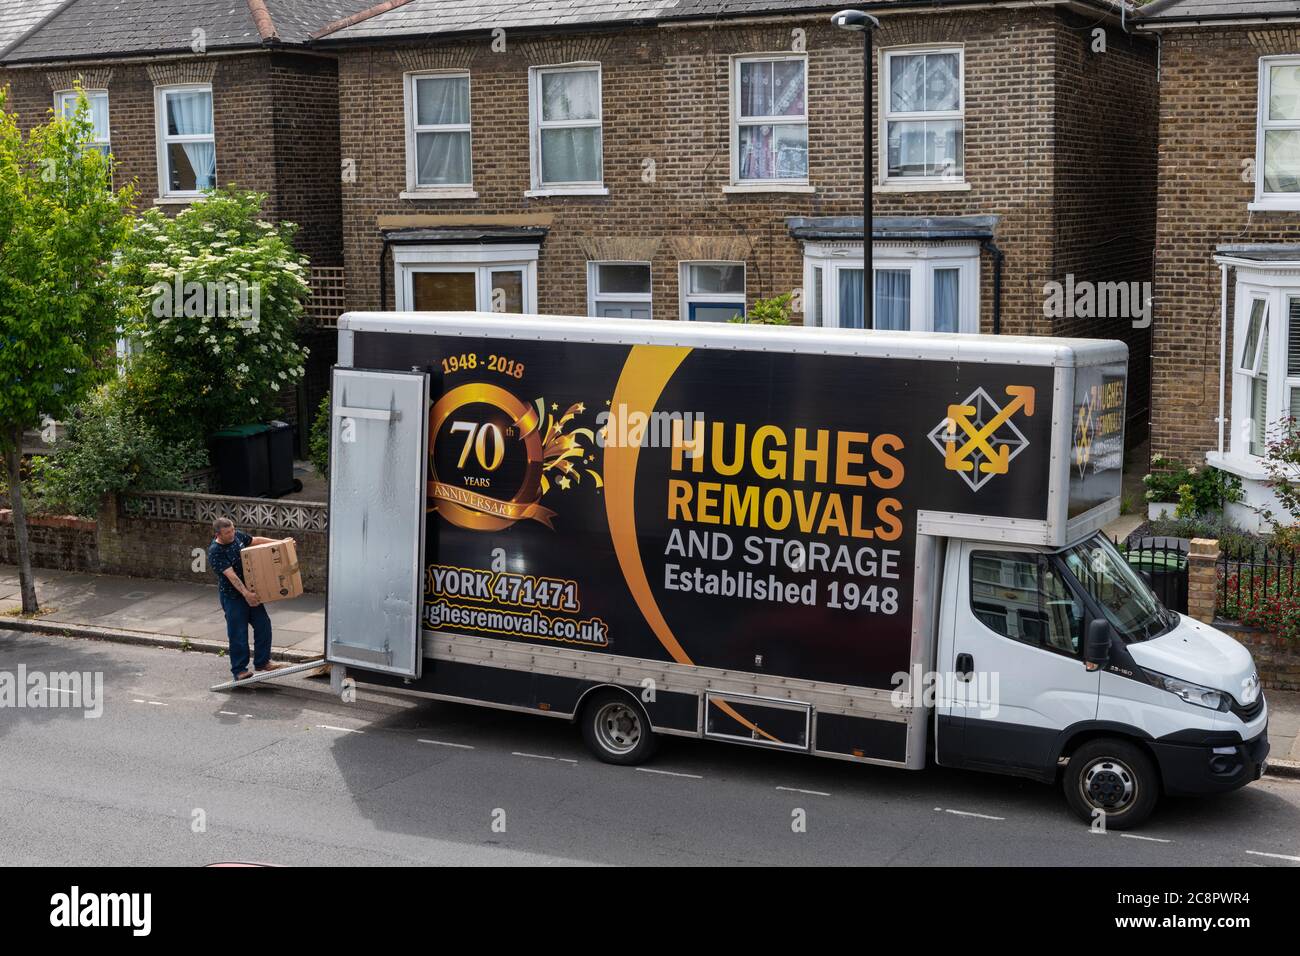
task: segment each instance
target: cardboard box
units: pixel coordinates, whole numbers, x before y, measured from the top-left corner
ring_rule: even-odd
[[[265,544],[245,547],[241,552],[244,583],[255,591],[264,604],[300,596],[304,591],[294,542],[286,540]]]

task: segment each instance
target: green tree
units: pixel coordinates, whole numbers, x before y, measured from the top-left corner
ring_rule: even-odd
[[[24,136],[4,94],[0,90],[0,383],[0,447],[6,460],[17,547],[23,613],[36,613],[38,609],[31,568],[26,514],[20,481],[23,433],[46,417],[60,418],[95,385],[114,373],[119,312],[118,251],[130,232],[134,189],[112,190],[107,157],[87,146],[94,134],[86,99],[80,96],[74,117],[55,116]]]
[[[288,222],[275,225],[260,218],[265,195],[222,188],[171,219],[154,209],[142,214],[122,263],[131,295],[130,336],[139,347],[128,376],[133,403],[169,440],[199,440],[224,427],[268,420],[285,396],[292,394],[303,374],[308,350],[295,343],[309,291],[305,258],[291,246],[296,227]]]

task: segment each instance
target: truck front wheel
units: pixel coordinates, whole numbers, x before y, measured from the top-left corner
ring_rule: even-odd
[[[655,737],[644,709],[630,696],[617,691],[597,691],[583,708],[582,729],[586,744],[600,761],[621,765],[632,765],[642,763],[650,757],[655,747]]]
[[[1105,828],[1118,830],[1131,829],[1141,824],[1152,812],[1159,796],[1159,781],[1155,765],[1149,756],[1135,744],[1116,738],[1103,738],[1085,742],[1070,758],[1063,782],[1066,799],[1078,816],[1090,824],[1101,814],[1105,814]]]

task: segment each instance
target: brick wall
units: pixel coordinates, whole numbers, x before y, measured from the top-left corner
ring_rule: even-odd
[[[1243,178],[1244,162],[1255,160],[1259,57],[1300,52],[1300,30],[1219,28],[1163,32],[1160,114],[1159,177],[1154,338],[1152,450],[1190,463],[1203,462],[1205,452],[1218,447],[1218,400],[1221,276],[1212,258],[1217,245],[1227,243],[1296,242],[1300,237],[1300,212],[1249,212],[1256,186]]]
[[[689,29],[632,29],[554,38],[514,38],[503,53],[493,53],[487,36],[469,42],[341,51],[339,68],[342,157],[356,162],[357,181],[343,184],[344,234],[350,308],[375,308],[378,298],[379,216],[539,214],[550,217],[551,231],[541,248],[538,275],[539,309],[551,313],[586,314],[586,262],[592,258],[639,258],[653,261],[653,309],[656,319],[678,317],[678,261],[690,259],[744,259],[749,302],[802,286],[802,246],[789,236],[783,219],[791,215],[861,215],[861,41],[815,18],[782,24]],[[722,188],[729,180],[728,72],[729,54],[791,51],[795,25],[808,32],[811,176],[816,194],[727,195]],[[598,60],[602,65],[606,197],[524,198],[529,185],[528,66]],[[400,200],[405,186],[403,72],[439,68],[468,68],[471,72],[475,200]],[[654,163],[654,181],[643,181],[647,161]]]
[[[30,556],[33,567],[73,571],[97,571],[96,521],[60,516],[28,515],[27,522]],[[10,509],[0,509],[0,564],[18,565],[17,546],[12,515]]]
[[[1095,20],[1067,14],[1056,23],[1055,92],[1058,121],[1055,145],[1055,222],[1053,280],[1063,284],[1071,273],[1077,282],[1124,283],[1144,296],[1142,283],[1152,283],[1155,227],[1158,90],[1155,46],[1148,39],[1133,37],[1114,27],[1097,36]],[[1058,335],[1123,339],[1130,348],[1128,444],[1147,436],[1150,404],[1151,329],[1135,327],[1133,317],[1116,316],[1108,318],[1064,319],[1053,323]]]
[[[489,38],[338,51],[342,156],[356,162],[357,180],[342,187],[348,308],[373,309],[379,305],[380,217],[545,215],[551,229],[541,248],[537,275],[540,312],[586,314],[587,260],[620,257],[652,260],[655,318],[679,317],[678,262],[698,258],[744,258],[749,302],[803,285],[803,245],[787,235],[786,216],[861,216],[862,41],[815,16],[751,25],[723,24],[513,39],[504,52],[492,52]],[[1005,253],[1002,332],[1048,335],[1054,328],[1043,316],[1043,285],[1065,265],[1092,273],[1149,278],[1154,209],[1154,172],[1140,173],[1139,162],[1153,163],[1154,43],[1110,34],[1112,54],[1083,62],[1077,23],[1048,9],[884,16],[875,38],[876,50],[917,43],[952,43],[966,50],[966,191],[875,193],[874,216],[999,215],[996,240]],[[808,56],[810,178],[815,194],[724,194],[730,171],[729,66],[731,54],[790,51],[796,29],[804,31]],[[528,66],[598,60],[603,66],[605,197],[529,198]],[[405,200],[403,72],[422,69],[468,69],[471,75],[475,200]],[[993,331],[992,257],[986,253],[981,264],[981,330]],[[1145,342],[1126,328],[1072,328],[1070,333],[1130,338],[1138,369],[1145,367]],[[1079,80],[1104,80],[1109,101],[1098,105],[1073,90]],[[1078,149],[1084,161],[1057,161],[1058,141]],[[392,262],[385,262],[389,291],[384,307],[393,307]],[[646,159],[655,162],[655,182],[641,180]],[[1098,250],[1116,231],[1128,239]],[[1096,140],[1120,144],[1098,152]]]

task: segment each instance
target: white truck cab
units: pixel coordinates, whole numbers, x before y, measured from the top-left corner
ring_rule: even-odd
[[[1262,775],[1268,753],[1267,710],[1251,654],[1230,636],[1162,606],[1145,581],[1102,534],[1096,534],[1064,549],[950,539],[945,554],[938,648],[939,668],[956,675],[958,691],[936,702],[936,760],[939,764],[1015,774],[1051,781],[1060,776],[1067,801],[1084,820],[1104,815],[1108,828],[1136,826],[1152,811],[1158,796],[1222,792],[1240,787]]]

